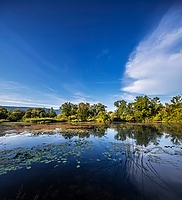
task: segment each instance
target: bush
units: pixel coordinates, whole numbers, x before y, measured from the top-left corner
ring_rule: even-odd
[[[57,120],[53,118],[28,118],[24,119],[24,122],[28,122],[42,124],[50,123],[58,121]]]

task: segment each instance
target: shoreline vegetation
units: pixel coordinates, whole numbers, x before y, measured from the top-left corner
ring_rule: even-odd
[[[53,108],[48,109],[42,108],[29,108],[26,110],[22,110],[18,108],[14,110],[10,110],[0,105],[0,124],[12,122],[17,122],[25,124],[45,124],[60,123],[64,126],[65,122],[69,127],[70,124],[78,126],[79,123],[88,123],[92,125],[93,124],[101,123],[105,124],[126,122],[133,123],[158,123],[162,122],[167,123],[182,123],[182,96],[176,96],[171,99],[170,103],[166,103],[163,105],[160,101],[159,97],[150,98],[146,96],[137,96],[134,100],[134,102],[128,102],[121,100],[114,102],[114,106],[116,107],[116,111],[107,111],[106,108],[108,107],[100,103],[95,104],[91,105],[88,103],[84,103],[74,104],[70,102],[66,102],[60,106],[60,114],[56,114]]]
[[[76,132],[80,133],[84,132],[85,133],[96,128],[104,126],[102,127],[106,128],[107,126],[107,125],[102,123],[84,122],[75,123],[65,122],[58,123],[40,124],[31,123],[19,122],[3,122],[2,124],[1,122],[0,131],[2,133],[9,133],[9,130],[11,130],[17,133],[26,132],[39,133],[44,132],[48,133],[55,132],[59,132],[72,133]]]
[[[142,139],[142,144],[148,144],[151,139],[164,133],[166,134],[166,137],[171,137],[171,141],[176,144],[180,144],[180,141],[182,141],[182,128],[181,124],[177,123],[142,123],[118,122],[114,122],[107,124],[105,123],[87,122],[72,123],[68,122],[55,123],[43,124],[37,124],[21,122],[4,122],[0,124],[0,136],[19,134],[30,133],[34,135],[51,134],[49,135],[56,134],[61,134],[65,138],[71,138],[75,136],[82,138],[87,138],[92,135],[94,136],[101,137],[105,135],[108,128],[115,130],[117,134],[114,136],[118,140],[122,140],[126,139],[125,134],[126,130],[130,130],[128,133],[128,137],[135,137],[140,144]]]

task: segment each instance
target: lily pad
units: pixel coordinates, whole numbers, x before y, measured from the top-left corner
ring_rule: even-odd
[[[31,166],[26,166],[27,171],[28,170],[31,169]]]

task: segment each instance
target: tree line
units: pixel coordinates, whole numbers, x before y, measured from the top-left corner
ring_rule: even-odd
[[[134,102],[129,102],[128,104],[125,100],[117,101],[113,104],[116,106],[116,115],[120,120],[134,122],[151,122],[155,121],[170,122],[170,121],[175,122],[182,122],[182,97],[178,95],[179,96],[172,97],[170,103],[165,103],[164,105],[160,102],[160,98],[159,97],[149,98],[149,97],[145,95],[146,96],[137,96],[134,100]]]
[[[106,106],[101,103],[90,105],[92,104],[82,102],[78,104],[67,102],[63,103],[60,107],[60,114],[56,114],[55,110],[52,108],[48,109],[42,108],[29,108],[25,111],[20,109],[10,110],[0,106],[0,121],[19,121],[32,122],[43,123],[60,121],[78,122],[88,121],[107,122],[117,121],[132,122],[152,122],[156,121],[165,122],[182,122],[182,97],[178,95],[173,97],[169,103],[162,104],[159,97],[150,98],[146,96],[137,96],[133,102],[127,102],[124,100],[119,100],[113,103],[116,108],[116,111],[106,111],[107,106]]]

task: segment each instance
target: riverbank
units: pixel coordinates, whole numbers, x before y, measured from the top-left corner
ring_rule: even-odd
[[[34,133],[47,132],[51,132],[55,130],[63,130],[67,132],[71,132],[76,130],[80,132],[83,132],[87,130],[95,128],[101,126],[107,126],[107,124],[94,122],[89,122],[71,123],[65,122],[57,123],[39,124],[28,123],[22,122],[2,122],[4,123],[0,123],[0,133],[1,135],[12,132],[16,133],[20,133],[25,131]]]
[[[104,128],[113,127],[119,127],[126,126],[124,127],[131,126],[155,126],[159,128],[164,126],[163,125],[167,127],[171,124],[173,124],[173,126],[179,127],[181,123],[164,123],[160,122],[146,123],[140,123],[120,122],[105,123],[97,122],[79,122],[75,123],[67,122],[61,122],[53,123],[41,124],[22,122],[3,122],[1,123],[0,124],[0,135],[4,135],[10,133],[20,133],[24,132],[39,133],[49,133],[57,131],[59,132],[72,133],[76,132],[79,133],[88,132],[92,129],[95,129],[101,127],[106,127]],[[179,129],[178,127],[177,130]]]

